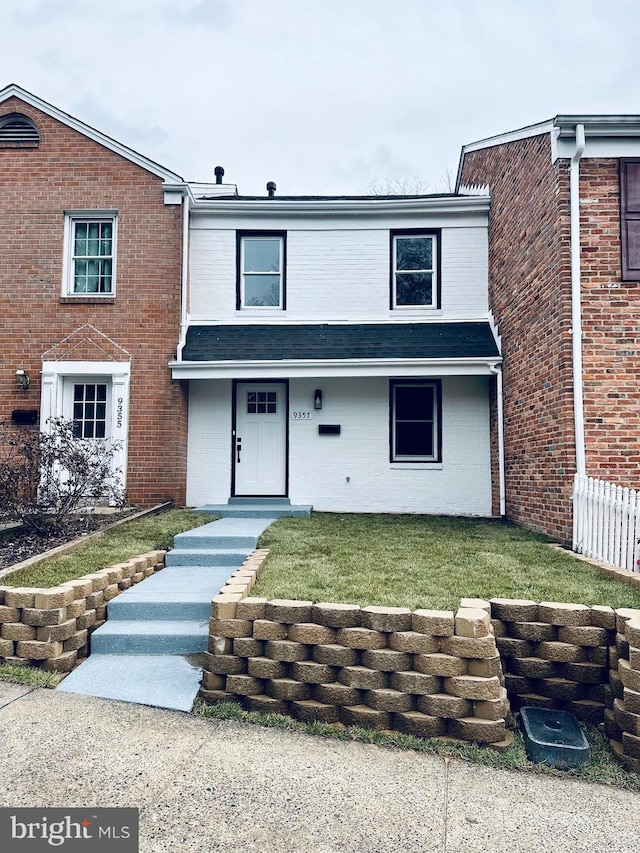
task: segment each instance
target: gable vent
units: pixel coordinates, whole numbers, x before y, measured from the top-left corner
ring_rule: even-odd
[[[35,148],[39,146],[40,137],[38,129],[32,120],[24,115],[16,113],[0,117],[0,148]]]

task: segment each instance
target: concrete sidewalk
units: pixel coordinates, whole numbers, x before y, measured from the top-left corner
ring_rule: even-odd
[[[54,691],[35,690],[0,681],[0,806],[132,806],[140,808],[141,853],[192,851],[232,853],[334,853],[469,853],[476,851],[499,853],[569,853],[640,850],[640,797],[636,794],[575,781],[493,770],[456,761],[353,743],[345,743],[230,722],[204,719],[177,712]]]

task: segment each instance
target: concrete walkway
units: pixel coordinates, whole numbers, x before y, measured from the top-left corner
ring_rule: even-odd
[[[166,567],[110,601],[107,608],[108,621],[91,634],[91,655],[67,676],[57,689],[61,691],[133,702],[176,710],[189,711],[199,690],[202,675],[201,654],[207,649],[209,629],[210,603],[232,573],[256,547],[259,537],[275,518],[265,516],[224,518],[178,535],[174,539],[175,548],[166,554]]]
[[[208,720],[177,712],[59,692],[24,688],[0,682],[0,739],[2,744],[0,806],[133,807],[140,808],[140,853],[191,852],[212,853],[448,853],[611,853],[640,850],[640,799],[639,795],[571,780],[493,770],[456,761],[353,743],[345,743],[231,722]]]

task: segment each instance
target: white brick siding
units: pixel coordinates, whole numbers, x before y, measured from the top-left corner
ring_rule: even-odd
[[[323,409],[313,413],[313,421],[289,421],[289,493],[292,503],[312,504],[319,511],[463,514],[486,516],[491,514],[490,448],[487,379],[483,377],[443,377],[442,382],[442,464],[389,463],[389,381],[385,378],[349,379],[302,379],[290,381],[290,409],[312,410],[313,392],[317,387],[323,390]],[[231,435],[231,383],[227,381],[191,381],[189,423],[188,504],[223,503],[230,497]],[[318,435],[318,424],[341,424],[341,435]]]
[[[406,319],[460,319],[486,317],[488,308],[487,283],[487,229],[483,221],[471,222],[463,219],[435,221],[425,217],[409,221],[362,223],[342,223],[340,227],[312,226],[305,220],[303,228],[296,220],[265,223],[255,219],[240,219],[233,223],[239,229],[263,229],[276,227],[287,232],[287,258],[286,271],[287,309],[236,310],[236,232],[214,217],[194,217],[191,237],[190,276],[190,321],[243,322],[282,321],[311,322]],[[440,226],[442,230],[441,311],[390,311],[390,230],[397,228],[428,228]]]

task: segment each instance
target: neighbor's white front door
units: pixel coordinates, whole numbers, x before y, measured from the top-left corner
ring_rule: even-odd
[[[74,431],[77,437],[83,439],[111,439],[111,384],[110,377],[68,377],[64,379],[63,394],[63,416],[67,419],[74,421]]]
[[[287,396],[286,383],[242,383],[236,385],[236,425],[234,446],[235,496],[281,496],[286,494],[286,456]]]

